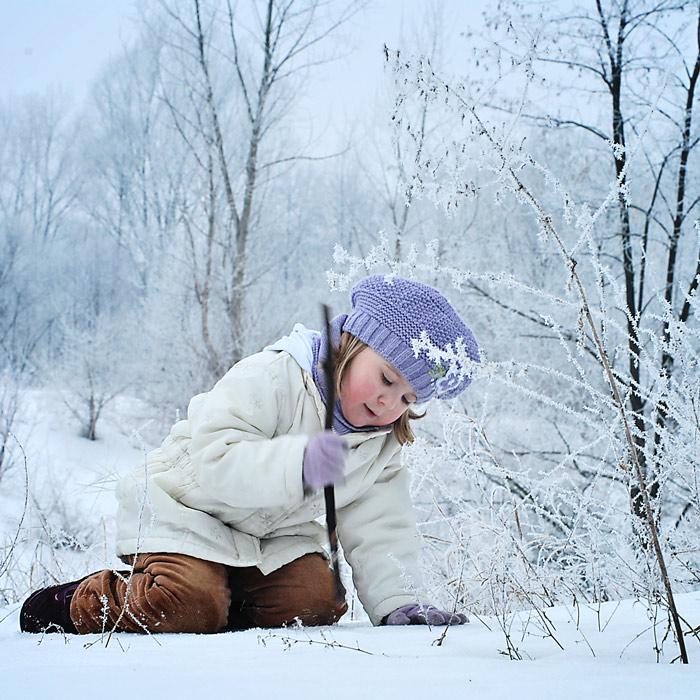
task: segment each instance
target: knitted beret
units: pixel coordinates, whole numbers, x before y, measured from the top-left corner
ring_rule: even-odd
[[[441,399],[454,398],[470,384],[475,362],[479,363],[479,348],[473,334],[446,299],[435,289],[425,284],[397,277],[375,275],[361,279],[351,290],[352,310],[343,323],[342,329],[357,337],[394,366],[411,385],[417,396],[417,403],[423,403],[435,396]]]

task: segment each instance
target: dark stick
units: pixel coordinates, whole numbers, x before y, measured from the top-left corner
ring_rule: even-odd
[[[332,430],[335,399],[335,350],[331,342],[330,311],[328,305],[322,304],[328,348],[328,352],[323,365],[326,384],[327,398],[325,422],[325,430]],[[345,598],[340,578],[338,559],[338,551],[336,527],[336,516],[334,486],[330,485],[324,488],[327,527],[330,545],[331,565],[334,575],[336,590],[336,600],[341,601]]]

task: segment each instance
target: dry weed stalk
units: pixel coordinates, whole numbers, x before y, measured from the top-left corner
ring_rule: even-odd
[[[312,638],[307,629],[307,628],[300,624],[292,628],[305,632],[306,639],[296,638],[289,635],[280,634],[272,631],[264,635],[257,635],[258,643],[266,648],[268,640],[277,640],[281,641],[285,650],[289,650],[294,646],[298,644],[305,645],[320,645],[326,648],[335,649],[343,649],[357,652],[368,655],[375,655],[375,653],[361,648],[358,643],[354,646],[343,644],[333,639],[329,639],[324,631],[320,629],[316,630],[321,639],[316,639]],[[387,656],[383,652],[381,656]]]
[[[10,431],[8,435],[14,439],[18,446],[22,454],[24,479],[24,499],[22,511],[12,543],[0,564],[0,578],[8,571],[18,541],[20,536],[28,508],[29,496],[29,480],[27,458],[26,453],[22,444],[14,433]]]

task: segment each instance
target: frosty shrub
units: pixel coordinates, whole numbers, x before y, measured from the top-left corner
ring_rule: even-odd
[[[566,331],[552,319],[550,324],[562,335],[560,351],[572,368],[562,372],[546,362],[529,364],[484,359],[472,389],[472,406],[434,404],[418,428],[419,439],[403,451],[413,479],[413,500],[418,506],[429,598],[445,606],[493,616],[501,622],[512,658],[521,658],[510,631],[514,613],[523,610],[536,611],[536,619],[527,621],[531,629],[556,639],[545,609],[556,604],[593,604],[625,597],[640,597],[653,607],[666,601],[658,568],[644,528],[630,502],[630,491],[636,482],[629,460],[629,446],[619,412],[606,388],[600,367],[580,344],[573,348],[565,339]],[[697,583],[700,570],[696,544],[700,500],[696,485],[698,466],[696,406],[700,383],[697,365],[697,330],[673,324],[672,336],[679,362],[673,381],[649,394],[649,401],[667,400],[669,420],[658,447],[651,446],[659,475],[654,505],[658,532],[673,583],[686,589]],[[358,273],[371,271],[440,281],[462,288],[467,281],[482,275],[445,266],[435,268],[435,245],[418,255],[414,248],[403,263],[393,260],[385,243],[360,260],[336,249],[335,262],[349,272],[329,274],[332,288],[343,289]],[[489,405],[504,390],[517,396],[512,401],[523,407],[538,433],[516,450],[493,444],[486,428]],[[494,419],[494,432],[502,439],[511,427]],[[575,311],[576,300],[558,302],[562,310]],[[645,356],[651,371],[653,353]],[[546,294],[539,295],[544,302],[552,302]]]
[[[415,146],[405,165],[407,197],[428,199],[449,214],[471,199],[489,194],[506,220],[520,228],[522,241],[509,237],[510,251],[497,240],[508,228],[499,222],[478,243],[504,253],[501,269],[484,255],[478,271],[436,264],[431,255],[420,257],[419,273],[452,282],[461,291],[476,291],[495,308],[508,310],[539,331],[517,333],[483,369],[478,406],[470,418],[448,412],[441,416],[442,449],[429,442],[409,458],[437,494],[425,524],[439,530],[433,571],[441,571],[462,599],[494,611],[508,632],[508,611],[526,607],[537,611],[539,632],[554,637],[543,606],[567,600],[595,602],[623,595],[638,596],[667,610],[683,661],[687,661],[681,621],[675,609],[673,589],[699,583],[697,466],[698,332],[695,318],[699,272],[697,227],[688,216],[698,202],[690,174],[696,142],[693,109],[700,66],[699,17],[667,3],[597,3],[593,11],[543,19],[518,6],[506,37],[491,55],[496,83],[506,77],[520,95],[499,115],[485,105],[499,100],[476,81],[443,80],[426,59],[389,54],[397,101],[391,118],[397,133],[414,135]],[[568,190],[525,142],[535,133],[553,155],[561,144],[545,130],[566,125],[606,141],[607,152],[596,144],[597,161],[588,163],[575,149],[559,161],[582,192]],[[601,127],[542,109],[542,101],[574,93],[574,85],[591,100],[603,93],[611,121]],[[451,132],[428,152],[423,146],[413,105],[427,102],[442,110]],[[536,65],[565,65],[571,69],[556,91],[542,92]],[[668,32],[657,31],[670,53],[647,53],[646,30],[655,31],[669,21]],[[634,71],[629,57],[637,51],[647,70]],[[570,42],[556,44],[562,26],[568,27]],[[650,93],[649,72],[663,76]],[[568,142],[578,148],[591,146],[581,138]],[[524,129],[521,117],[543,129]],[[547,274],[533,272],[539,259]],[[509,654],[518,657],[507,632]],[[588,180],[575,171],[584,164]],[[488,403],[503,411],[500,420]]]
[[[74,324],[63,323],[61,327],[64,338],[61,358],[54,360],[44,371],[60,389],[64,404],[80,426],[81,435],[90,440],[98,439],[97,424],[105,409],[137,381],[140,371],[134,350],[138,347],[138,331],[133,328],[137,320],[135,315],[130,318],[107,319],[99,318],[88,323]]]
[[[698,371],[697,272],[686,280],[685,294],[673,305],[664,287],[653,290],[643,312],[632,313],[628,288],[605,257],[606,211],[628,205],[628,175],[642,146],[626,155],[625,165],[595,208],[580,202],[513,137],[513,123],[494,125],[483,118],[463,86],[452,87],[435,75],[428,61],[393,58],[398,96],[393,120],[398,130],[411,132],[414,128],[404,104],[414,99],[436,101],[459,125],[437,155],[416,150],[405,187],[450,212],[460,206],[463,199],[490,192],[498,204],[511,198],[531,212],[531,220],[522,224],[538,230],[539,248],[557,253],[561,272],[540,286],[497,269],[488,272],[436,265],[434,255],[414,256],[408,267],[464,290],[485,283],[510,304],[524,300],[558,342],[558,351],[524,363],[507,359],[485,363],[481,373],[483,402],[493,387],[503,387],[536,426],[535,435],[523,450],[494,448],[482,421],[448,409],[441,417],[443,444],[420,443],[408,458],[433,486],[436,501],[425,524],[438,530],[429,537],[438,544],[432,569],[442,572],[458,601],[500,615],[515,607],[540,607],[573,598],[593,603],[619,596],[641,596],[653,604],[660,601],[674,619],[674,631],[684,658],[683,635],[673,602],[672,584],[686,587],[700,583],[697,541],[700,501],[697,487],[700,378]],[[376,253],[364,263],[383,263],[394,273],[400,266]],[[621,158],[621,148],[613,143],[614,158]]]
[[[6,471],[10,469],[13,463],[14,453],[12,447],[12,433],[20,406],[20,395],[18,382],[15,376],[8,371],[2,371],[0,375],[0,480]]]
[[[512,201],[524,209],[518,224],[537,231],[537,246],[528,251],[535,256],[543,250],[559,259],[558,268],[537,285],[523,274],[507,273],[495,263],[492,269],[447,265],[437,257],[438,243],[394,261],[385,242],[360,259],[339,248],[334,260],[343,273],[330,272],[331,285],[343,289],[356,274],[372,271],[414,277],[465,293],[482,286],[506,309],[526,308],[550,341],[535,345],[529,355],[514,343],[503,358],[493,359],[487,349],[469,407],[452,405],[425,422],[434,435],[424,435],[405,455],[414,472],[415,498],[421,505],[429,581],[434,599],[497,616],[506,634],[509,655],[519,657],[510,633],[511,611],[536,610],[538,633],[556,638],[544,611],[554,603],[598,603],[612,598],[636,596],[667,611],[684,660],[683,624],[675,614],[672,587],[686,589],[700,582],[697,534],[700,524],[700,495],[697,488],[700,375],[698,371],[697,275],[690,274],[684,295],[674,306],[666,301],[663,287],[651,290],[643,315],[629,312],[626,288],[605,251],[609,209],[627,205],[627,174],[641,153],[628,149],[625,169],[610,181],[607,194],[596,205],[580,201],[514,137],[514,123],[492,123],[482,116],[463,85],[450,86],[433,73],[429,61],[391,54],[397,97],[392,120],[397,131],[418,133],[408,106],[412,100],[430,100],[441,107],[454,127],[437,152],[416,148],[405,168],[409,196],[427,198],[448,212],[457,210],[467,198],[489,194],[498,207]]]

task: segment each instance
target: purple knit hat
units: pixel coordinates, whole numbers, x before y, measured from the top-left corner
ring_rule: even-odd
[[[435,396],[440,399],[454,398],[470,384],[474,364],[480,361],[478,345],[471,331],[463,322],[449,303],[438,291],[427,285],[398,277],[387,278],[381,274],[362,278],[352,289],[351,298],[353,309],[343,323],[342,329],[357,337],[394,366],[411,385],[417,396],[417,403],[423,403]]]

